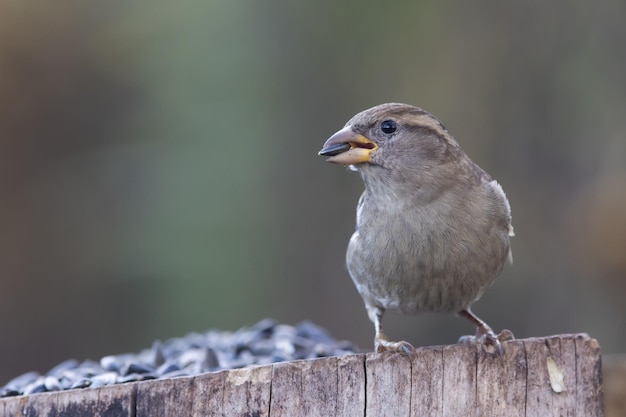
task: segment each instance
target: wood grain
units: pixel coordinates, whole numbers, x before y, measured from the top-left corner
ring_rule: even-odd
[[[420,348],[410,355],[402,353],[364,354],[280,363],[186,377],[0,399],[0,417],[113,416],[119,417],[204,416],[288,417],[311,416],[371,417],[376,416],[430,416],[435,417],[456,416],[544,417],[555,416],[602,417],[604,413],[602,383],[601,353],[597,341],[584,334],[575,334],[518,340],[505,343],[503,357],[484,352],[480,347],[463,344]]]

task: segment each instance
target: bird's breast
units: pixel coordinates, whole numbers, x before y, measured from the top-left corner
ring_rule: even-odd
[[[493,281],[501,269],[509,250],[508,237],[504,231],[494,230],[493,223],[478,213],[472,213],[450,204],[436,204],[408,207],[392,207],[382,210],[376,206],[369,206],[367,200],[362,200],[358,210],[358,228],[352,237],[348,248],[347,261],[349,273],[366,302],[387,309],[410,313],[425,311],[458,311],[474,302]]]

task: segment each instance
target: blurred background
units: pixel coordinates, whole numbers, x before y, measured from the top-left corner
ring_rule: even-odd
[[[372,350],[373,328],[343,264],[346,245],[354,227],[355,206],[362,189],[361,177],[316,155],[324,141],[358,111],[389,100],[415,104],[437,115],[475,161],[501,182],[511,202],[516,236],[513,242],[514,261],[473,310],[498,330],[509,327],[518,338],[584,331],[599,339],[605,353],[626,352],[626,5],[622,0],[500,2],[409,1],[281,2],[275,1],[85,2],[74,0],[62,4],[43,1],[0,2],[0,384],[30,369],[43,372],[62,360],[92,358],[148,348],[152,341],[210,329],[235,330],[269,316],[290,325],[307,318],[329,329],[336,338],[353,341],[364,350]],[[388,335],[420,345],[454,343],[460,335],[474,333],[467,321],[446,314],[405,317],[389,314],[385,321]]]

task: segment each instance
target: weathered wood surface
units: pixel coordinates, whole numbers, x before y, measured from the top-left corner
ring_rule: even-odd
[[[473,346],[459,345],[418,348],[412,356],[400,353],[364,354],[291,362],[204,374],[193,377],[149,381],[89,389],[31,395],[0,400],[0,417],[36,416],[59,417],[65,416],[140,417],[179,416],[246,416],[250,417],[307,416],[455,416],[522,416],[531,417],[568,416],[595,417],[604,415],[603,404],[600,348],[597,341],[583,334],[519,340],[506,343],[504,357],[493,356]]]

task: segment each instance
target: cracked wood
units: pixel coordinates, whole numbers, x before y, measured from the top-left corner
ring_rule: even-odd
[[[577,334],[518,340],[506,343],[503,357],[491,355],[474,346],[460,344],[420,348],[412,355],[400,353],[364,354],[280,363],[205,374],[192,377],[149,381],[89,389],[31,395],[0,400],[0,417],[35,416],[57,417],[65,416],[138,417],[171,416],[242,416],[253,417],[344,416],[348,417],[399,416],[503,416],[565,416],[600,417],[604,415],[601,381],[601,357],[598,342],[583,334]]]

